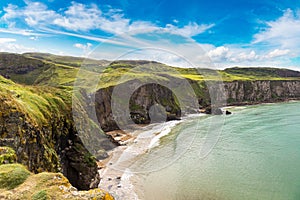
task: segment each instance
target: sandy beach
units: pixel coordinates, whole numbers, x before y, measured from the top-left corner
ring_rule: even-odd
[[[147,126],[135,126],[132,132],[120,130],[113,131],[106,133],[116,139],[122,145],[117,147],[108,153],[109,157],[105,160],[101,160],[98,162],[99,172],[101,179],[99,186],[100,187],[110,192],[117,200],[125,198],[129,200],[135,200],[140,199],[137,194],[142,194],[141,188],[134,187],[133,183],[137,183],[137,178],[134,174],[139,174],[140,178],[141,172],[135,171],[131,168],[140,156],[148,152],[152,148],[156,147],[159,143],[160,138],[169,134],[174,126],[182,122],[186,119],[193,117],[197,117],[204,114],[193,114],[184,117],[180,120],[172,121],[161,123],[152,124]]]
[[[182,121],[172,121],[161,124],[153,124],[146,126],[137,126],[134,131],[130,133],[126,131],[119,130],[106,133],[112,136],[123,145],[117,147],[108,153],[110,156],[106,159],[98,162],[99,172],[101,179],[99,186],[113,194],[116,199],[124,199],[125,197],[129,200],[133,199],[134,200],[139,199],[136,193],[137,193],[132,183],[132,178],[136,171],[132,172],[130,168],[133,165],[140,155],[144,154],[152,148],[159,144],[159,139],[164,136],[171,132],[172,128]]]

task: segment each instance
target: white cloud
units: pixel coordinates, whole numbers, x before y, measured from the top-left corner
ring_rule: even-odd
[[[0,44],[7,43],[14,42],[17,40],[13,38],[0,38]]]
[[[254,50],[251,50],[249,53],[248,51],[239,53],[236,55],[232,54],[232,56],[230,56],[229,60],[235,62],[253,61],[259,59],[259,57]]]
[[[189,22],[188,24],[181,28],[178,27],[171,24],[167,24],[167,26],[163,29],[166,31],[171,33],[180,35],[188,37],[190,37],[198,35],[206,31],[214,26],[214,24],[200,24],[200,25],[195,22]]]
[[[48,8],[45,4],[38,2],[32,2],[28,0],[25,7],[19,7],[10,3],[4,10],[6,12],[0,20],[6,22],[11,27],[17,26],[16,19],[24,20],[25,23],[29,26],[38,29],[49,28],[56,29],[60,27],[70,31],[80,31],[101,30],[113,34],[120,34],[124,33],[133,34],[151,32],[157,30],[163,30],[174,34],[178,34],[187,37],[191,37],[202,33],[214,26],[213,24],[198,24],[194,22],[191,22],[181,28],[169,24],[164,27],[160,27],[148,21],[133,21],[125,17],[121,10],[115,9],[110,9],[104,13],[97,5],[93,4],[86,5],[80,3],[72,2],[70,6],[63,12],[57,12]]]
[[[224,46],[216,47],[210,46],[207,51],[206,55],[210,57],[213,63],[214,63],[219,67],[223,68],[225,65],[228,66],[244,65],[245,66],[273,66],[282,65],[285,63],[282,61],[287,61],[291,57],[289,49],[274,49],[267,52],[260,50],[262,51],[255,50],[255,48],[242,48],[238,46]]]
[[[72,2],[72,4],[64,13],[64,15],[57,16],[53,21],[52,24],[60,26],[70,30],[79,31],[77,30],[85,31],[98,28],[100,24],[104,23],[104,19],[105,18],[101,17],[102,12],[98,8],[96,5],[87,6],[83,4]]]
[[[4,28],[0,28],[0,33],[7,33],[16,35],[29,36],[36,36],[34,37],[42,36],[46,36],[50,34],[47,34],[37,33],[31,30],[27,30],[15,28],[6,29]]]
[[[31,40],[37,41],[38,39],[38,37],[36,36],[32,36],[28,38]]]
[[[215,60],[221,60],[225,59],[229,57],[229,48],[222,46],[215,48],[209,51],[208,51],[207,55],[211,58]]]
[[[90,51],[91,47],[94,46],[90,43],[83,44],[79,43],[77,43],[73,45],[75,47],[79,49],[81,49],[85,52]]]
[[[289,9],[284,12],[283,16],[274,21],[270,21],[266,22],[267,28],[258,33],[259,34],[254,35],[254,39],[253,44],[262,43],[268,44],[272,46],[277,46],[278,48],[289,49],[296,49],[300,52],[300,45],[299,47],[300,39],[300,12],[294,12],[290,9]]]
[[[30,26],[42,25],[40,24],[51,22],[51,21],[59,16],[55,11],[49,10],[48,10],[46,5],[42,4],[43,3],[35,2],[25,1],[26,5],[26,7],[22,9],[15,5],[10,4],[5,8],[4,9],[5,13],[1,19],[10,23],[8,23],[10,27],[14,27],[17,23],[12,20],[17,18],[24,19],[25,22]]]
[[[284,56],[289,54],[290,52],[290,50],[288,49],[283,50],[277,49],[274,50],[270,52],[266,55],[266,58],[274,58]]]
[[[32,51],[34,51],[34,48],[29,48],[22,45],[16,43],[17,40],[13,38],[0,38],[0,52],[9,52],[22,53]]]

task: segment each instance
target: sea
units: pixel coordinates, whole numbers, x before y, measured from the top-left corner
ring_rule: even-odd
[[[167,200],[300,200],[300,102],[294,101],[290,102],[225,108],[231,111],[231,115],[214,116],[210,115],[194,115],[183,120],[172,127],[168,134],[164,134],[159,139],[155,138],[155,145],[150,145],[149,149],[143,153],[136,156],[135,160],[125,170],[130,173],[130,183],[134,189],[118,199]],[[160,125],[161,129],[166,129],[170,122]]]

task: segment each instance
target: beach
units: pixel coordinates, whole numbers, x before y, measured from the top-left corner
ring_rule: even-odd
[[[134,183],[138,182],[135,174],[138,174],[140,179],[143,173],[148,173],[145,171],[138,171],[133,166],[140,156],[149,152],[154,147],[158,146],[161,138],[169,134],[174,127],[187,119],[204,115],[205,114],[193,114],[185,116],[181,120],[169,121],[168,122],[151,124],[146,126],[135,126],[134,131],[130,132],[123,130],[118,130],[106,133],[119,141],[122,145],[115,148],[108,153],[109,157],[106,159],[98,162],[99,172],[101,179],[99,186],[112,194],[117,199],[137,200],[142,193],[141,188],[137,188]]]

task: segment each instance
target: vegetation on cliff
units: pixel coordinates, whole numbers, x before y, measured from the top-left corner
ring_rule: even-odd
[[[97,166],[95,157],[84,147],[81,140],[77,134],[76,128],[72,119],[72,91],[68,88],[63,88],[48,86],[18,84],[10,80],[0,76],[0,146],[11,146],[16,152],[18,162],[28,166],[29,170],[36,173],[44,171],[57,172],[61,172],[68,177],[71,183],[79,189],[89,189],[90,187],[97,187],[99,180],[97,172]],[[32,59],[22,58],[21,61],[26,62],[27,69],[31,69],[27,73],[32,73],[36,69],[35,64],[40,65],[40,61],[32,62]],[[18,78],[26,75],[26,70],[19,74],[15,74],[15,81],[23,80]],[[2,54],[6,56],[4,60],[14,59],[18,55],[12,54]],[[18,68],[17,62],[15,65],[9,65],[14,61],[0,62],[8,65],[12,68]],[[99,128],[98,134],[103,134]],[[6,75],[11,78],[11,73]],[[14,73],[15,69],[10,72]],[[97,143],[97,140],[93,142]]]
[[[147,83],[136,89],[129,100],[129,114],[136,124],[144,124],[150,121],[149,111],[153,105],[159,104],[166,108],[166,115],[169,120],[178,119],[182,113],[179,101],[173,91],[158,83],[187,82],[192,88],[198,101],[196,107],[187,108],[187,112],[192,112],[211,103],[210,94],[207,83],[211,82],[216,83],[223,81],[228,104],[235,104],[276,101],[294,98],[300,98],[300,72],[285,69],[263,68],[231,68],[223,70],[180,68],[172,67],[153,61],[114,61],[96,60],[39,53],[14,54],[0,53],[0,101],[0,146],[9,146],[15,150],[16,157],[8,156],[11,151],[0,148],[0,163],[11,163],[16,160],[28,167],[29,171],[37,173],[45,171],[54,172],[61,172],[68,178],[72,185],[80,189],[87,189],[98,185],[96,158],[105,158],[107,151],[115,146],[102,130],[107,131],[114,130],[119,128],[112,114],[111,102],[113,90],[117,87],[127,87],[133,89],[136,84]],[[55,174],[48,174],[28,175],[25,169],[18,165],[5,165],[14,170],[21,173],[26,180],[23,185],[29,180],[39,183],[40,178],[54,187],[53,179],[63,175]],[[83,144],[82,139],[78,136],[78,132],[84,132],[87,123],[92,125],[91,132],[102,137],[98,140],[87,138],[95,148],[89,151]],[[50,194],[47,189],[38,188],[35,193],[24,193],[25,197],[36,199],[47,199]],[[79,110],[80,127],[75,127],[72,110],[72,106]],[[84,110],[96,109],[97,119],[90,120],[90,114]],[[190,98],[190,91],[183,91],[179,91],[187,94],[186,99]],[[77,95],[73,95],[74,84],[76,84]],[[10,191],[5,191],[7,195],[17,195]],[[95,102],[90,102],[93,93],[95,97]],[[1,155],[5,150],[7,158]],[[215,87],[221,87],[217,83]],[[65,182],[64,178],[60,178]]]
[[[0,164],[0,199],[9,199],[13,200],[22,199],[42,200],[59,199],[84,200],[82,199],[90,200],[94,199],[103,200],[113,200],[114,198],[106,192],[99,189],[94,189],[87,191],[79,191],[70,184],[67,178],[60,173],[53,173],[45,172],[34,174],[28,171],[25,166],[21,165],[22,164],[11,163],[11,158],[17,157],[11,148],[7,147],[0,147],[0,157],[5,157],[5,160],[10,162],[10,164]]]

